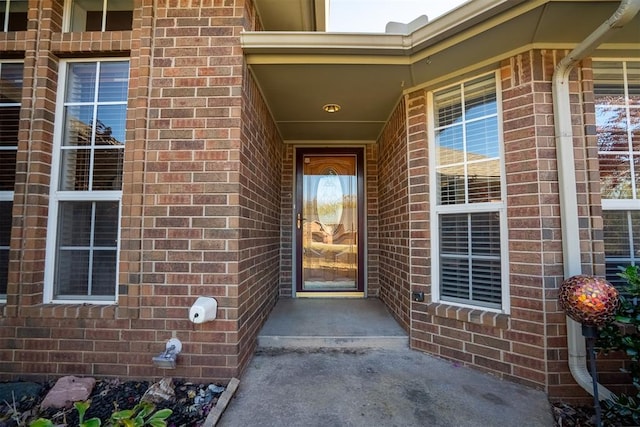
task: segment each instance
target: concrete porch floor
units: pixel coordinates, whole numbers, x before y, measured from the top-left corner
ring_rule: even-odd
[[[219,421],[218,427],[344,427],[396,426],[469,427],[548,427],[554,425],[550,405],[544,392],[506,381],[409,349],[407,335],[392,317],[382,302],[373,299],[280,299],[259,335],[258,349],[241,378],[237,392]]]
[[[336,298],[286,298],[278,301],[258,337],[258,348],[346,348],[350,347],[369,348],[405,348],[409,345],[408,335],[399,325],[382,302],[376,298],[350,298],[346,299]]]

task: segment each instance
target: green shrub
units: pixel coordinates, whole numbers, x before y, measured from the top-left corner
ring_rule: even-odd
[[[167,423],[167,418],[174,412],[170,409],[162,409],[155,412],[155,405],[147,402],[139,402],[133,409],[117,411],[113,413],[108,421],[107,426],[120,427],[140,427],[144,426],[157,427],[166,427]],[[98,418],[92,418],[85,421],[84,416],[90,405],[90,401],[84,402],[75,402],[74,406],[78,412],[79,418],[79,427],[101,427],[102,421]],[[29,424],[29,427],[57,427],[54,423],[47,419],[41,418]]]
[[[604,419],[617,425],[640,425],[640,274],[638,266],[629,266],[621,270],[623,271],[617,275],[626,280],[627,284],[620,296],[620,305],[616,314],[615,321],[601,328],[599,333],[598,346],[602,352],[619,351],[624,352],[629,358],[628,369],[621,369],[630,374],[635,391],[635,396],[623,393],[602,402],[603,414]]]
[[[162,409],[154,413],[155,407],[153,404],[146,402],[140,402],[133,409],[114,412],[111,416],[110,421],[110,425],[114,426],[137,427],[147,426],[156,427],[163,427],[167,425],[166,420],[172,413],[172,409]]]

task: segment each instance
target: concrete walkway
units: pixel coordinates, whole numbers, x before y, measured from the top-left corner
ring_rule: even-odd
[[[238,390],[217,425],[226,427],[273,426],[449,426],[453,427],[476,426],[532,426],[549,427],[554,425],[549,403],[543,392],[498,379],[489,375],[426,355],[408,348],[404,330],[387,322],[395,322],[377,299],[353,301],[285,300],[279,302],[261,334],[262,347],[257,352],[241,379]],[[313,321],[315,315],[316,332],[323,331],[323,344],[337,344],[321,347],[313,346],[311,339],[288,341],[286,334],[275,340],[277,331],[296,337],[312,337],[311,331],[301,327],[307,320]],[[356,338],[345,341],[345,321],[351,325],[367,325],[367,315],[370,322],[377,318],[380,323],[371,323]],[[376,325],[387,331],[385,324],[390,328],[387,333],[396,334],[399,328],[405,340],[403,345],[390,345]],[[282,304],[289,305],[288,323],[277,317]],[[333,310],[351,313],[352,319],[348,316],[328,315]],[[273,346],[274,340],[279,344],[295,344],[297,347]],[[354,309],[360,303],[368,315]],[[374,346],[377,338],[384,344],[381,348]],[[301,317],[291,316],[295,312],[301,313]]]

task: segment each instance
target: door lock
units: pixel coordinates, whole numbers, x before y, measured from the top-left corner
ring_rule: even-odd
[[[297,228],[299,229],[301,228],[301,224],[302,220],[301,215],[299,212],[297,215]]]

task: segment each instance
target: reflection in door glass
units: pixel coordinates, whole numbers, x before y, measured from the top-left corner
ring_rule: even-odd
[[[308,291],[352,291],[357,289],[358,276],[357,229],[357,188],[356,155],[345,156],[305,156],[304,161],[303,196],[303,235],[302,239],[303,249],[302,289]]]

